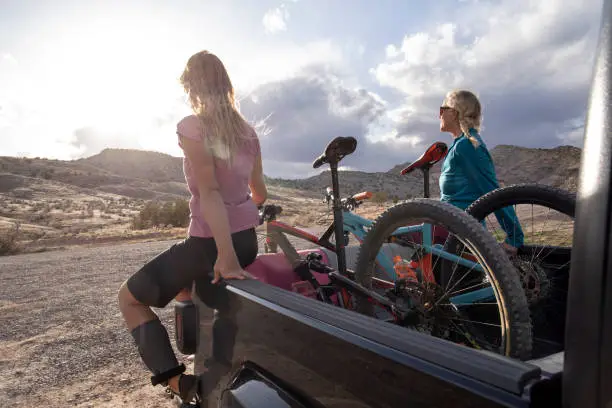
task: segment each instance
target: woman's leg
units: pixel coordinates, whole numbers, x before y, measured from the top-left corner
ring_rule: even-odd
[[[127,326],[131,333],[144,363],[153,374],[152,384],[167,383],[175,391],[179,392],[179,376],[185,369],[184,365],[179,365],[172,348],[168,334],[157,315],[151,310],[151,306],[163,308],[183,289],[199,277],[208,275],[212,269],[212,264],[203,247],[201,239],[191,237],[174,245],[154,258],[123,283],[119,291],[119,306]]]
[[[188,288],[184,288],[176,295],[174,299],[177,301],[181,302],[182,301],[187,301],[192,299],[191,293],[191,289],[190,287]]]

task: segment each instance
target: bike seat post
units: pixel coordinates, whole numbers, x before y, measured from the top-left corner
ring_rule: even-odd
[[[334,230],[336,251],[339,273],[344,276],[346,275],[346,266],[344,242],[343,238],[344,236],[342,207],[339,189],[338,162],[332,161],[330,163],[330,167],[332,182],[333,199],[332,203],[334,219]]]
[[[429,198],[430,196],[430,186],[429,184],[430,180],[429,173],[430,167],[428,164],[424,166],[423,165],[422,170],[424,178],[424,198]]]

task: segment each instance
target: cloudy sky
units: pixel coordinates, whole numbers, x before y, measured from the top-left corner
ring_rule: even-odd
[[[416,158],[432,141],[450,139],[439,131],[438,108],[447,90],[466,87],[480,95],[484,110],[482,135],[490,149],[499,143],[531,147],[580,146],[601,10],[601,0],[374,0],[254,0],[103,0],[0,0],[0,155],[72,159],[95,154],[107,146],[153,150],[180,156],[175,133],[176,122],[190,112],[177,80],[189,55],[204,48],[214,52],[224,61],[240,97],[242,113],[253,122],[265,120],[261,135],[265,174],[289,178],[313,175],[312,161],[335,135],[352,135],[359,141],[356,153],[344,161],[347,167],[368,171],[386,171],[394,165]]]

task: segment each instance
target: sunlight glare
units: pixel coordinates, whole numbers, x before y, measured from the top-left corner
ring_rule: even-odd
[[[57,38],[50,40],[45,58],[48,62],[46,88],[42,95],[49,95],[48,106],[61,111],[60,115],[72,124],[79,124],[109,131],[118,131],[127,135],[138,133],[143,127],[154,126],[159,119],[176,109],[175,105],[184,96],[178,80],[188,54],[171,42],[168,27],[155,21],[100,20],[63,29]]]

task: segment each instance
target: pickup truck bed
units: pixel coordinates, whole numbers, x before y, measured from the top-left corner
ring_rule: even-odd
[[[253,280],[232,282],[228,287],[233,302],[239,303],[239,329],[234,357],[237,365],[226,378],[222,379],[210,399],[210,406],[229,407],[465,407],[528,407],[527,394],[533,390],[540,392],[542,386],[532,387],[536,380],[555,387],[538,365],[515,361],[490,353],[474,350],[373,319]],[[200,344],[210,345],[209,330],[201,330]],[[556,406],[549,399],[547,406]],[[196,360],[196,372],[201,368]],[[222,396],[219,406],[215,400]]]

